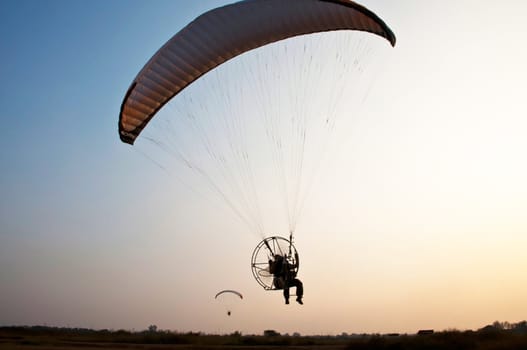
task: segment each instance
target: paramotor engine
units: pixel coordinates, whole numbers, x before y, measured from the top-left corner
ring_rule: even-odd
[[[264,239],[257,245],[253,252],[251,260],[251,267],[253,275],[257,282],[266,290],[275,290],[280,289],[273,285],[273,275],[269,270],[269,261],[273,259],[275,255],[279,255],[285,258],[285,261],[288,265],[293,267],[292,274],[296,275],[298,273],[299,265],[299,256],[295,247],[291,241],[279,236],[272,236]]]

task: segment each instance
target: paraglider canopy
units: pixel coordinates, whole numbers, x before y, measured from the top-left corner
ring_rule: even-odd
[[[384,38],[395,46],[395,36],[388,26],[370,10],[349,0],[246,0],[214,9],[199,16],[171,38],[148,62],[131,84],[122,103],[119,120],[119,132],[121,140],[131,145],[156,113],[173,97],[204,74],[228,60],[250,50],[278,41],[296,36],[320,32],[340,30],[355,30],[373,33]]]
[[[243,295],[240,293],[234,290],[224,290],[219,292],[215,295],[215,299],[219,298],[217,297],[225,293],[231,293],[236,295],[241,299],[243,299]]]

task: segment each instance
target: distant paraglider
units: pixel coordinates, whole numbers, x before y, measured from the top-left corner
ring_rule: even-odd
[[[233,290],[225,290],[218,292],[215,296],[216,300],[220,301],[227,310],[227,316],[231,316],[233,308],[234,308],[236,304],[240,302],[243,298],[243,296],[240,292]]]

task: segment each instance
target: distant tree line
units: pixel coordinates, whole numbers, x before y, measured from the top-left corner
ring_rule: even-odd
[[[146,344],[188,344],[206,347],[249,346],[265,345],[270,346],[314,346],[337,345],[344,349],[353,350],[385,349],[414,350],[428,349],[439,350],[484,350],[527,349],[527,320],[516,323],[494,321],[495,322],[475,331],[470,330],[466,331],[450,330],[438,332],[428,332],[422,335],[389,333],[390,334],[350,334],[344,333],[334,336],[327,335],[309,336],[302,336],[298,333],[288,334],[283,335],[273,330],[267,330],[261,335],[243,335],[238,331],[224,335],[207,334],[200,332],[189,332],[183,333],[175,331],[161,330],[155,325],[151,325],[145,330],[139,331],[78,328],[39,326],[18,326],[0,327],[0,348],[5,345],[12,349],[27,344],[61,347],[65,344],[99,343]]]
[[[484,327],[480,329],[480,330],[484,331],[501,330],[517,332],[522,333],[527,333],[527,321],[524,321],[526,320],[515,323],[511,323],[506,321],[504,322],[496,321],[490,325]]]

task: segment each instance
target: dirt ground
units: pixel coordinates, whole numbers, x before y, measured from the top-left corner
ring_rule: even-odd
[[[176,350],[222,350],[227,349],[248,350],[274,350],[278,349],[311,350],[317,349],[334,350],[340,350],[346,348],[342,346],[330,345],[316,346],[318,345],[302,346],[269,346],[265,345],[249,346],[241,346],[219,345],[210,346],[204,345],[171,345],[149,344],[141,344],[89,343],[79,343],[75,344],[69,343],[59,343],[51,345],[27,344],[4,343],[0,343],[0,350],[102,350]]]

